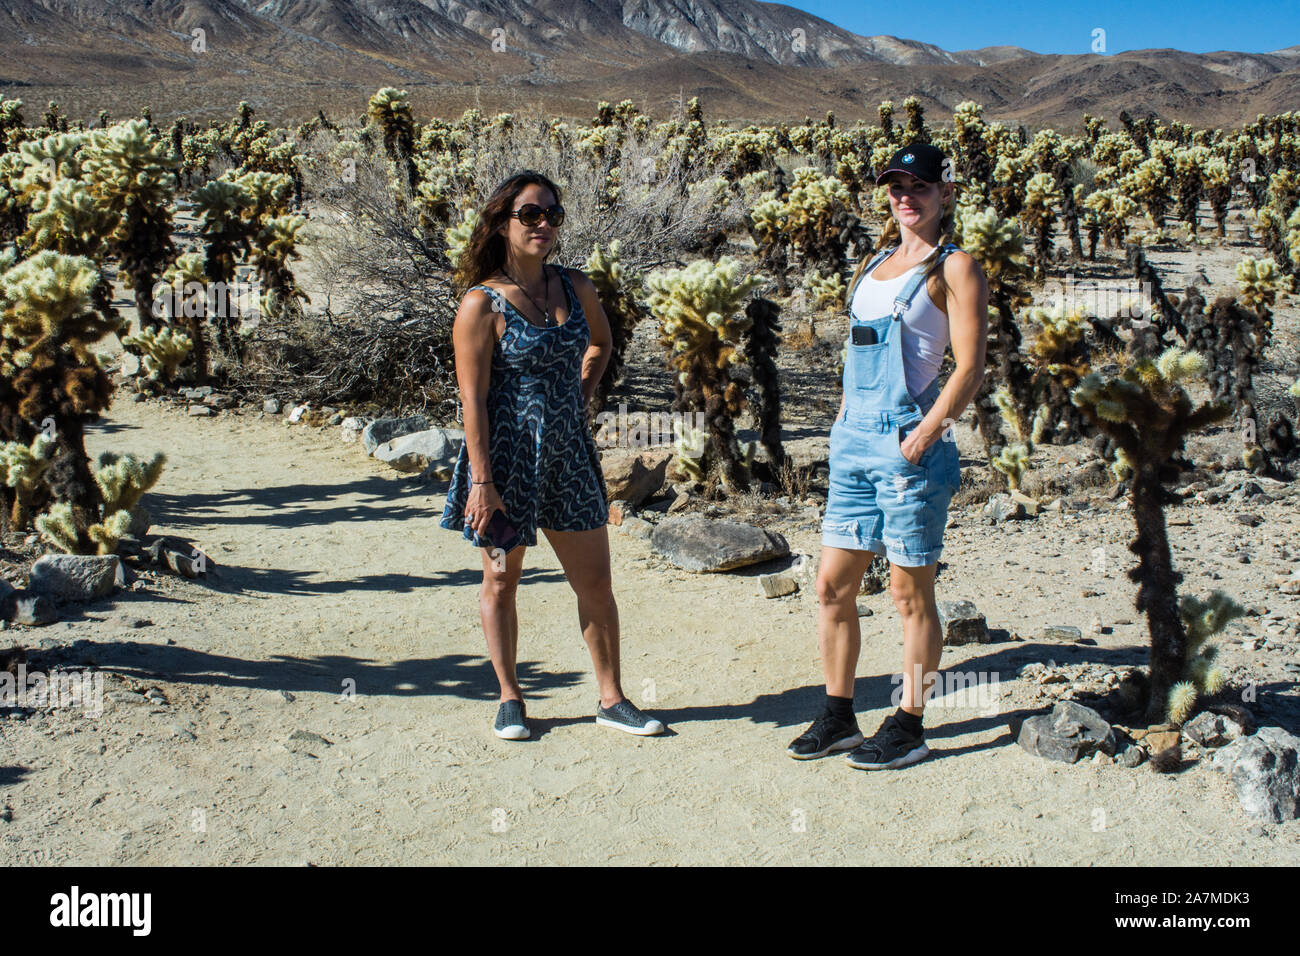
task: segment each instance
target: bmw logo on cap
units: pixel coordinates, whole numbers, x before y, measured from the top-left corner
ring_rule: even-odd
[[[914,154],[910,153],[906,153],[902,158],[902,162],[907,163],[911,163],[914,159]]]

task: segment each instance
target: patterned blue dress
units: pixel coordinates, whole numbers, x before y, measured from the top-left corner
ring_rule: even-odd
[[[503,295],[484,285],[475,285],[496,299],[505,317],[505,330],[493,349],[487,404],[491,474],[509,522],[519,531],[526,546],[536,546],[538,527],[561,531],[584,531],[601,527],[608,521],[608,507],[598,451],[586,420],[581,389],[581,364],[591,338],[585,315],[565,269],[560,273],[569,308],[569,317],[557,327],[540,327],[526,320]],[[490,546],[465,524],[464,510],[472,480],[467,444],[461,450],[454,468],[440,527],[459,532],[477,547]]]

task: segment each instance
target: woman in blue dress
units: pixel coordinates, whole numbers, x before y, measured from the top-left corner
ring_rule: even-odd
[[[466,438],[453,472],[441,526],[461,533],[480,550],[484,569],[479,608],[491,659],[501,688],[494,733],[505,740],[530,737],[517,669],[518,631],[515,598],[527,546],[535,545],[539,526],[552,547],[577,598],[580,627],[591,653],[600,693],[595,722],[638,735],[662,734],[665,725],[641,712],[623,694],[620,680],[618,611],[612,591],[604,481],[586,410],[611,354],[611,331],[593,285],[584,273],[546,264],[564,217],[559,188],[543,174],[527,170],[503,180],[479,211],[479,220],[456,266],[455,283],[462,296],[453,327],[455,360]]]

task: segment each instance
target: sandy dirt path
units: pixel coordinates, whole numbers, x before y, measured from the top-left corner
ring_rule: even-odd
[[[529,552],[519,597],[520,657],[534,740],[501,742],[490,733],[497,695],[477,616],[478,553],[438,524],[444,494],[404,481],[337,435],[248,414],[199,419],[118,393],[107,420],[89,433],[88,449],[169,454],[165,475],[146,498],[157,532],[190,538],[220,563],[219,580],[195,582],[170,577],[76,610],[51,627],[8,635],[124,677],[107,683],[106,712],[97,719],[65,710],[0,721],[0,801],[13,818],[0,824],[0,862],[7,864],[689,863],[1296,864],[1300,826],[1252,827],[1226,783],[1203,762],[1173,777],[1097,764],[1066,766],[1035,758],[1012,743],[1003,713],[933,708],[926,717],[933,758],[903,772],[867,774],[836,758],[796,763],[783,750],[821,706],[815,605],[808,594],[777,600],[757,598],[754,573],[695,575],[664,568],[644,541],[611,532],[628,694],[671,726],[671,736],[641,740],[593,724],[597,694],[571,593],[545,541]],[[993,626],[1028,632],[1045,621],[1087,623],[1077,581],[1098,527],[1059,516],[1032,535],[969,527],[950,539],[950,596],[976,597]],[[1031,640],[945,650],[944,665],[999,672],[1008,681],[1023,663],[1048,657],[1140,663],[1146,658],[1137,627],[1118,627],[1096,647],[1045,648]],[[869,598],[857,695],[860,722],[869,733],[886,713],[902,646],[897,617],[886,594]],[[1130,584],[1119,573],[1094,603],[1110,616],[1132,618]],[[168,704],[133,703],[132,689],[160,688]],[[809,523],[790,539],[795,548],[815,550],[816,535]],[[1105,518],[1118,534],[1128,517]],[[298,730],[326,739],[291,740]]]

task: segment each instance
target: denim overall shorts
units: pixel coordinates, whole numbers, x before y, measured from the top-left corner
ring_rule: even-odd
[[[907,389],[902,352],[902,319],[927,275],[919,270],[895,299],[892,314],[871,320],[851,316],[850,325],[866,325],[876,329],[876,344],[853,345],[851,332],[843,378],[845,408],[830,432],[828,503],[822,526],[822,546],[871,551],[899,566],[916,567],[934,564],[941,554],[949,501],[960,484],[959,454],[950,432],[927,448],[917,465],[910,462],[901,453],[900,443],[931,408],[941,389],[937,376],[920,395],[913,397]],[[892,250],[879,254],[862,273],[861,282]],[[950,245],[940,252],[941,260],[957,247]],[[857,283],[847,298],[851,305]]]

